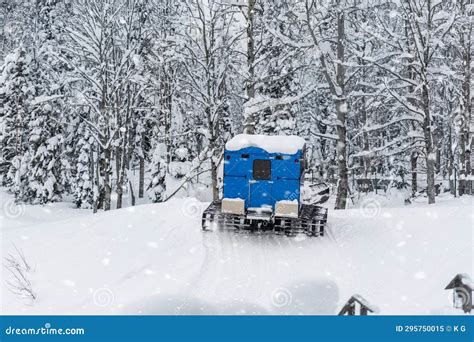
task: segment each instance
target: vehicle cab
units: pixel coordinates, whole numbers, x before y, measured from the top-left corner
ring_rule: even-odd
[[[296,136],[272,136],[239,134],[225,144],[224,161],[224,178],[222,208],[222,212],[239,215],[245,215],[253,219],[270,219],[273,215],[277,216],[298,217],[300,202],[300,189],[304,179],[304,171],[305,165],[304,158],[305,140]]]

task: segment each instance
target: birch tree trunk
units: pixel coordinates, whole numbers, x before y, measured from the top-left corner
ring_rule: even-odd
[[[411,154],[410,161],[411,165],[412,183],[411,181],[412,193],[412,194],[413,199],[416,195],[418,191],[417,186],[417,169],[418,157],[418,153],[417,151],[413,151]]]
[[[139,161],[139,185],[138,196],[139,198],[143,198],[144,196],[144,188],[145,168],[145,160],[143,156],[140,156]]]
[[[164,128],[164,137],[166,148],[166,167],[167,173],[169,170],[169,165],[171,161],[171,140],[170,136],[171,124],[171,105],[172,101],[171,86],[171,80],[170,75],[168,75],[169,70],[162,66],[161,73],[161,78],[162,76],[160,91],[160,113],[162,124]]]
[[[346,119],[348,107],[345,95],[345,70],[344,61],[345,57],[344,52],[344,14],[342,10],[338,13],[337,20],[337,56],[338,60],[336,70],[336,79],[339,95],[336,101],[336,106],[337,120],[336,127],[338,139],[337,146],[337,152],[339,179],[336,198],[335,209],[345,209],[348,195],[348,176],[346,150]]]
[[[103,208],[106,212],[111,209],[111,189],[110,170],[111,154],[110,147],[106,147],[103,152],[104,154],[101,165],[102,176],[104,181],[103,196]]]
[[[435,187],[435,172],[436,150],[433,143],[433,140],[431,124],[431,119],[429,105],[429,91],[428,86],[426,83],[423,85],[422,98],[424,113],[424,118],[423,129],[425,140],[425,157],[426,163],[427,183],[427,187],[428,203],[431,204],[435,203],[436,192]]]
[[[459,156],[460,160],[460,173],[461,177],[459,187],[459,195],[471,194],[471,187],[469,187],[467,178],[471,173],[471,140],[470,131],[472,108],[471,88],[472,62],[471,50],[472,44],[472,21],[468,23],[466,31],[462,30],[459,34],[459,38],[462,54],[463,72],[462,95],[461,105],[462,115],[460,137],[460,152]],[[462,12],[466,11],[465,5],[463,1],[461,1],[461,10]]]
[[[125,184],[128,165],[128,157],[127,148],[128,138],[127,140],[128,135],[123,132],[122,143],[121,154],[116,156],[116,158],[121,160],[121,167],[119,171],[118,169],[119,176],[117,179],[117,201],[116,208],[118,209],[122,208],[123,196],[123,192],[125,188]],[[128,121],[128,117],[124,126],[127,127]]]
[[[251,104],[255,96],[255,71],[254,67],[255,59],[255,48],[254,25],[254,12],[256,0],[248,0],[247,7],[247,65],[248,71],[246,85],[247,100],[244,106],[244,134],[254,134],[255,130],[255,120],[254,116],[249,109],[249,104]]]
[[[330,52],[325,50],[321,45],[318,36],[317,29],[311,24],[312,20],[311,7],[312,9],[315,3],[306,0],[305,4],[306,14],[306,23],[314,46],[318,48],[319,59],[321,63],[323,75],[327,82],[336,107],[336,122],[337,144],[336,149],[337,155],[338,175],[339,179],[338,182],[335,209],[345,209],[349,190],[347,162],[347,152],[346,148],[347,132],[347,128],[346,124],[348,108],[345,86],[345,26],[344,11],[341,7],[337,10],[336,17],[337,22],[336,27],[337,32],[336,47],[336,59],[332,58]],[[337,6],[341,5],[338,0]],[[336,65],[333,67],[329,64]]]
[[[367,128],[368,121],[367,102],[366,96],[363,96],[361,100],[360,115],[360,124],[362,127],[363,132],[362,133],[362,147],[364,152],[364,156],[362,157],[363,175],[366,180],[370,176],[371,172],[371,161],[370,150],[369,135],[366,128]],[[366,76],[365,67],[366,63],[363,59],[359,58],[359,64],[363,66],[362,76],[364,80]]]

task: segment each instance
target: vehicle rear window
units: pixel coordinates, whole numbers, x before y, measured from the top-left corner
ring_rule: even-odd
[[[269,160],[259,160],[257,159],[253,161],[253,178],[256,180],[267,180],[271,179],[271,161]]]

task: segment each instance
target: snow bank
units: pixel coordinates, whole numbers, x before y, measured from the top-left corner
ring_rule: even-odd
[[[237,151],[249,147],[258,147],[270,153],[295,154],[304,147],[305,142],[303,138],[296,136],[276,136],[256,135],[240,134],[228,141],[225,146],[228,151]]]

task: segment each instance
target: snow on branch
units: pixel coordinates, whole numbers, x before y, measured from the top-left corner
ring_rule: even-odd
[[[252,115],[264,111],[264,110],[274,108],[279,106],[288,105],[298,101],[306,97],[316,90],[319,86],[314,85],[307,90],[295,96],[291,96],[280,98],[272,98],[265,96],[261,95],[247,102],[245,110],[246,115]]]
[[[192,162],[193,166],[189,172],[184,176],[182,181],[179,184],[163,201],[163,203],[167,201],[177,194],[186,184],[194,178],[203,173],[210,171],[211,170],[202,170],[201,167],[203,163],[212,157],[208,155],[210,151],[209,147],[206,147]]]
[[[63,95],[52,95],[50,96],[39,96],[34,99],[31,103],[34,106],[47,102],[50,102],[59,98],[63,98],[65,96]]]
[[[387,150],[391,147],[396,146],[400,148],[402,143],[406,140],[414,140],[414,142],[424,141],[424,136],[421,135],[415,132],[408,132],[407,136],[402,136],[395,139],[384,145],[379,147],[373,148],[369,151],[362,151],[354,154],[352,157],[361,157],[369,155],[377,155]],[[406,146],[404,147],[410,147],[413,143]],[[402,152],[406,149],[404,148],[399,151]]]
[[[354,135],[353,140],[354,140],[358,137],[365,132],[370,132],[379,130],[384,129],[395,124],[400,123],[406,121],[415,121],[421,124],[423,124],[423,120],[412,116],[410,116],[405,115],[391,120],[382,124],[374,125],[363,127],[362,127],[361,131]]]

